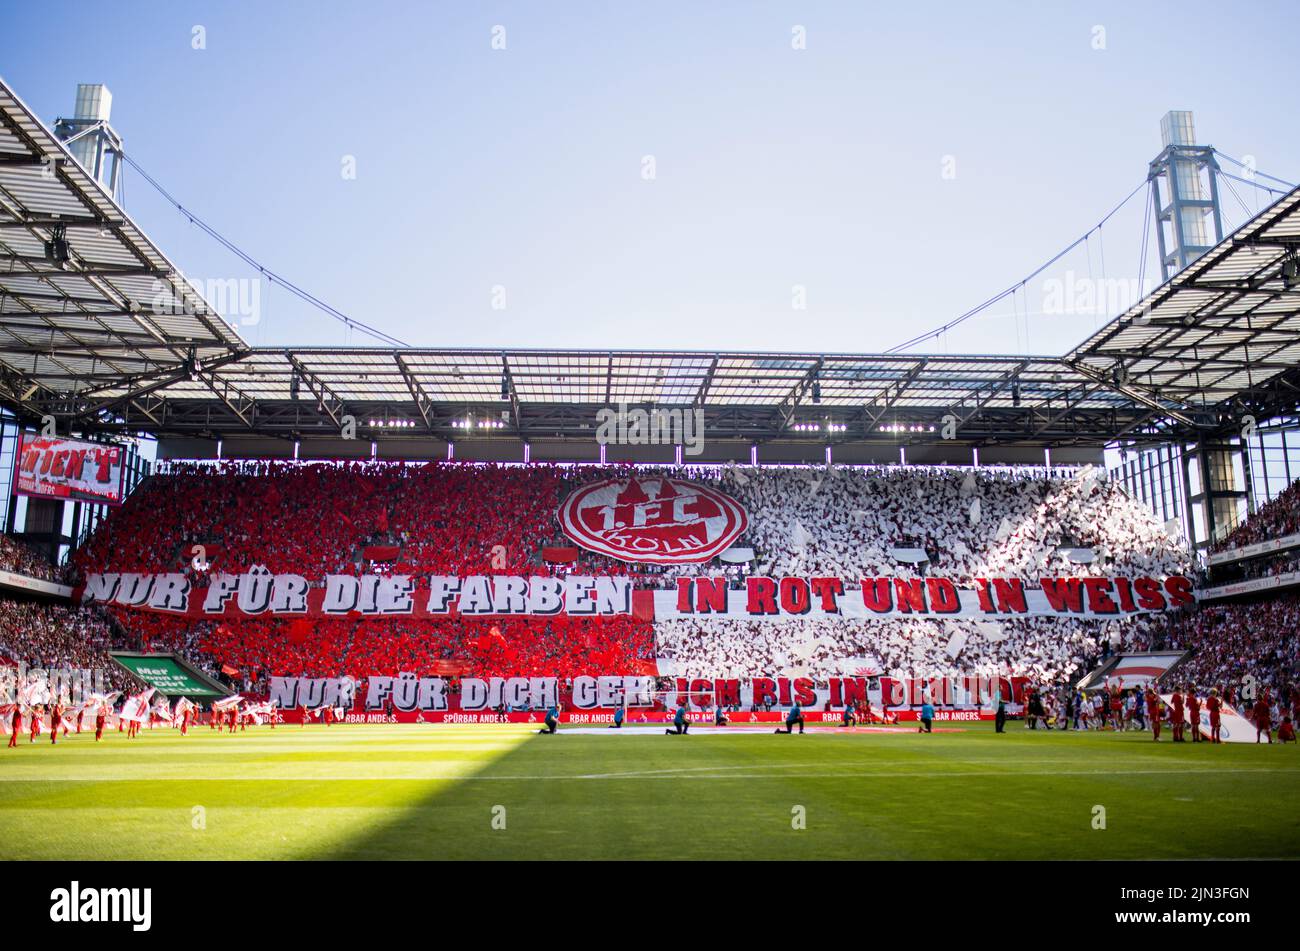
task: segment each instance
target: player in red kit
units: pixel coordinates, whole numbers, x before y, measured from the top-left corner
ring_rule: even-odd
[[[1152,687],[1148,686],[1145,696],[1148,712],[1148,717],[1152,725],[1153,733],[1153,740],[1158,741],[1160,737],[1161,727],[1159,698]]]
[[[1171,702],[1172,738],[1174,742],[1182,742],[1185,719],[1184,714],[1184,698],[1179,690],[1175,688]]]
[[[1296,742],[1296,734],[1293,722],[1290,715],[1284,715],[1282,722],[1279,726],[1278,731],[1278,735],[1279,741],[1283,743],[1290,742]]]
[[[95,741],[99,742],[102,738],[104,727],[106,723],[107,713],[105,708],[102,704],[97,711],[95,719]]]
[[[1258,743],[1261,735],[1265,736],[1270,744],[1272,743],[1271,724],[1271,711],[1269,703],[1265,696],[1261,696],[1256,702],[1253,708],[1253,716],[1257,732],[1256,743]]]
[[[61,702],[56,701],[51,708],[51,744],[54,745],[58,739],[59,730],[62,725],[62,717],[64,712],[64,708]],[[64,727],[65,732],[66,734],[66,727]]]
[[[39,734],[41,729],[44,712],[43,706],[38,704],[32,708],[30,716],[30,726],[29,743],[34,741]]]
[[[1202,704],[1193,687],[1186,690],[1186,697],[1188,705],[1189,718],[1191,725],[1192,742],[1200,742],[1202,738],[1200,734],[1201,710]]]
[[[1206,706],[1209,716],[1211,732],[1210,743],[1220,743],[1221,711],[1223,703],[1219,696],[1218,688],[1212,688],[1206,702]]]
[[[21,732],[22,728],[21,710],[18,704],[15,703],[12,715],[10,739],[8,745],[9,748],[17,748],[17,738]]]

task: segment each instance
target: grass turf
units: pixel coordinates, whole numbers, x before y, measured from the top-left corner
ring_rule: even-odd
[[[145,732],[135,741],[113,732],[98,746],[89,734],[0,750],[0,859],[212,859],[899,858],[946,859],[1013,858],[1300,858],[1300,751],[1297,747],[1153,743],[1147,734],[1033,733],[1014,723],[999,737],[987,724],[935,735],[813,732],[803,736],[732,734],[673,737],[607,732],[542,737],[522,726],[457,725],[264,727],[234,736],[201,729],[184,739],[172,731]],[[1105,809],[1105,829],[1094,829],[1097,806]],[[796,807],[802,807],[807,828],[795,829]]]

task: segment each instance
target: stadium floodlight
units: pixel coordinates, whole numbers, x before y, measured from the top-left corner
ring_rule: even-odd
[[[1292,254],[1284,263],[1281,270],[1281,275],[1284,287],[1288,290],[1295,288],[1300,282],[1300,256],[1293,252]]]
[[[70,252],[68,243],[66,239],[66,225],[58,224],[52,228],[50,240],[44,242],[44,251],[46,259],[61,268],[65,267],[70,258]]]

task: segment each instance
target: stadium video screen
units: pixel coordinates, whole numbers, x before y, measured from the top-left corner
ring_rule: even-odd
[[[92,442],[22,432],[19,437],[15,460],[14,489],[17,493],[34,498],[116,505],[122,502],[125,448],[120,445]]]

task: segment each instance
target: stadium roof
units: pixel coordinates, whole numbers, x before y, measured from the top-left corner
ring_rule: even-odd
[[[1231,404],[1252,405],[1259,399],[1266,405],[1282,386],[1294,405],[1296,394],[1294,372],[1300,365],[1300,282],[1288,288],[1281,277],[1282,263],[1300,253],[1300,191],[1290,192],[1075,349],[1067,358],[1083,372],[1116,385],[1130,383],[1175,405],[1191,409]]]
[[[248,348],[244,342],[184,279],[182,275],[5,84],[0,81],[0,383],[10,404],[35,411],[73,391],[93,395],[105,384],[137,386],[175,376],[192,352],[198,361],[211,364]],[[70,247],[70,260],[58,265],[47,259],[45,244],[61,226]]]
[[[1278,276],[1284,256],[1300,245],[1300,192],[1291,193],[1067,356],[354,348],[249,348],[24,104],[0,81],[0,401],[27,420],[53,415],[61,432],[145,432],[161,436],[335,438],[351,416],[362,436],[383,440],[495,438],[592,440],[600,407],[700,407],[711,438],[886,443],[934,441],[947,420],[959,442],[975,445],[1100,446],[1119,439],[1147,442],[1192,438],[1232,426],[1246,410],[1264,418],[1295,407],[1300,377],[1300,292],[1284,289]],[[64,225],[72,256],[64,265],[47,261],[44,243]]]

